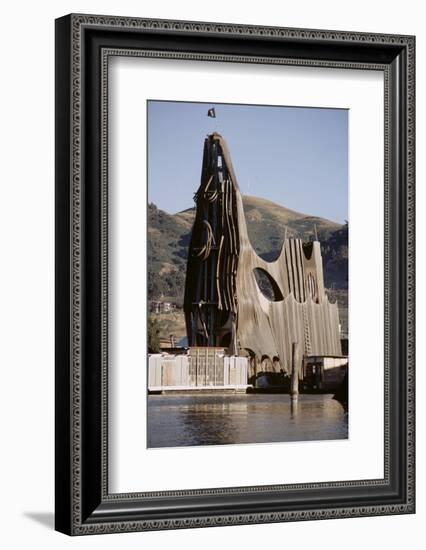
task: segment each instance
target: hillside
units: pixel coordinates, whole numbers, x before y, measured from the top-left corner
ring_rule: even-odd
[[[348,263],[349,259],[348,240],[348,225],[346,224],[330,234],[327,239],[321,242],[321,246],[324,266],[324,280],[326,288],[332,288],[346,290],[348,289]]]
[[[249,237],[252,244],[258,254],[265,259],[270,261],[276,258],[281,248],[286,232],[288,237],[301,238],[307,240],[315,233],[315,227],[320,240],[326,239],[334,231],[340,228],[339,224],[322,218],[311,216],[290,210],[268,200],[244,195],[243,202]]]
[[[192,222],[184,220],[160,210],[153,204],[148,204],[148,237],[147,241],[148,269],[148,300],[164,298],[182,305],[185,279],[187,251],[192,226]]]
[[[291,210],[266,199],[244,195],[243,202],[249,237],[251,242],[257,253],[267,260],[272,260],[280,250],[286,231],[288,237],[298,237],[307,240],[314,234],[316,226],[318,237],[322,240],[327,239],[331,233],[339,229],[340,225],[327,219],[311,216]],[[191,208],[172,216],[180,222],[192,225],[195,215],[195,208]]]
[[[325,219],[293,211],[268,200],[250,196],[244,196],[243,201],[249,236],[252,244],[258,254],[268,260],[273,260],[279,252],[286,232],[288,237],[298,237],[307,240],[314,234],[315,228],[322,245],[324,262],[324,273],[326,286],[344,290],[347,289],[347,227]],[[186,260],[191,230],[196,210],[191,208],[173,215],[160,210],[153,204],[148,204],[148,299],[166,299],[182,306],[186,266]]]

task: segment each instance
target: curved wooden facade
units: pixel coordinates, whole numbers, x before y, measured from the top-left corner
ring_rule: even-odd
[[[291,371],[292,342],[297,342],[303,355],[341,355],[338,306],[329,302],[324,290],[321,250],[319,241],[305,243],[298,239],[285,239],[280,253],[276,261],[268,262],[258,256],[249,240],[241,195],[225,140],[215,132],[205,139],[201,183],[195,194],[196,214],[189,248],[184,305],[189,346],[224,346],[232,356],[248,352],[257,361],[268,360],[272,370]],[[256,274],[263,274],[271,289],[267,298],[257,282]]]

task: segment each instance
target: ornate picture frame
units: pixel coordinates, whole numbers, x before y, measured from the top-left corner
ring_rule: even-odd
[[[71,535],[78,535],[166,529],[415,513],[414,370],[414,314],[415,88],[415,37],[407,36],[210,23],[72,14],[56,20],[56,432],[56,530]],[[108,138],[108,62],[111,56],[135,56],[176,60],[182,59],[382,71],[384,78],[384,285],[385,289],[384,340],[384,478],[310,483],[124,493],[110,493],[108,489]]]

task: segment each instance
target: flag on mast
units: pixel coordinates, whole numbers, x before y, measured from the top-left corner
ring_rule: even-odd
[[[216,118],[215,109],[216,108],[210,108],[208,111],[207,116],[209,117]]]

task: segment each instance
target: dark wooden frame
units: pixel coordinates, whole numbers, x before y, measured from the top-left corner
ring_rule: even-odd
[[[414,94],[415,40],[412,36],[371,34],[179,21],[151,20],[89,15],[70,15],[56,20],[56,529],[71,535],[162,529],[407,513],[414,513],[414,146],[415,98]],[[109,494],[107,482],[107,209],[106,127],[108,112],[106,79],[109,55],[122,55],[217,61],[290,64],[351,69],[371,69],[383,71],[385,79],[385,274],[385,435],[384,479],[322,483],[146,493]]]

